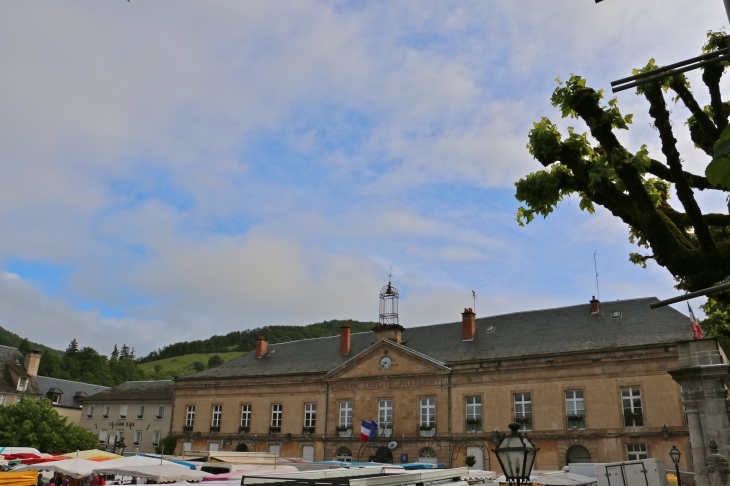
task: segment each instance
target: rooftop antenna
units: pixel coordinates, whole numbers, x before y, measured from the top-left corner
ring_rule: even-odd
[[[472,289],[473,299],[473,312],[476,313],[476,299],[477,295],[475,291],[473,290]]]
[[[600,297],[599,284],[598,278],[599,274],[597,270],[597,257],[596,259],[597,250],[594,250],[594,265],[596,282],[597,296],[599,301],[600,301]]]
[[[391,283],[392,279],[392,272],[393,264],[390,265],[389,278],[389,284]]]

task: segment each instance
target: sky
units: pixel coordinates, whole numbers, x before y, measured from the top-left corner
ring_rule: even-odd
[[[585,130],[577,120],[563,120],[549,101],[557,79],[579,73],[593,88],[610,91],[610,83],[653,59],[664,65],[698,55],[707,31],[728,26],[722,0],[593,0],[385,1],[73,1],[0,2],[0,326],[30,339],[63,350],[73,338],[108,355],[116,343],[135,347],[138,356],[169,343],[269,325],[302,325],[332,319],[378,320],[378,293],[390,276],[400,293],[400,323],[406,327],[456,321],[476,291],[476,316],[585,303],[598,294],[601,300],[678,296],[669,273],[651,262],[646,270],[629,263],[628,228],[601,208],[593,216],[579,211],[577,199],[565,200],[551,216],[522,228],[515,221],[514,181],[542,167],[526,150],[528,130],[543,115],[562,126]],[[646,143],[652,156],[661,156],[657,133],[651,129],[645,100],[628,91],[617,95],[622,112],[635,114],[633,128],[619,136],[631,151]],[[672,109],[679,146],[688,169],[701,173],[708,158],[693,148],[684,123],[687,111],[677,105]],[[723,194],[701,194],[698,198],[704,211],[726,211]],[[710,103],[697,72],[688,76],[701,105]]]

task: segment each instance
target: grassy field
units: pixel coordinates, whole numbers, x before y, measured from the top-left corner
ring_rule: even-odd
[[[197,361],[204,363],[206,369],[208,369],[208,362],[209,358],[217,354],[226,362],[231,360],[246,353],[240,352],[227,352],[223,353],[215,353],[191,354],[140,364],[139,368],[143,370],[147,375],[160,379],[172,378],[176,376],[184,376],[194,373],[193,363]],[[155,366],[160,366],[161,370],[155,372]]]

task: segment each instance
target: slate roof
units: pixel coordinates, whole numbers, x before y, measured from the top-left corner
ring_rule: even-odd
[[[109,389],[109,387],[48,377],[38,376],[36,379],[40,390],[44,398],[52,398],[52,393],[61,393],[60,403],[53,405],[55,406],[66,408],[80,409],[81,405],[80,401],[81,399]]]
[[[448,365],[479,360],[490,360],[602,350],[677,342],[692,339],[689,317],[668,306],[653,310],[648,306],[659,299],[651,297],[600,303],[600,313],[591,316],[589,303],[558,308],[513,313],[476,319],[476,335],[472,341],[462,341],[461,321],[404,329],[402,336],[403,344],[413,350]],[[177,379],[181,381],[201,379],[298,374],[325,374],[363,352],[375,343],[375,332],[351,334],[351,353],[345,356],[339,355],[339,336],[303,340],[277,344],[268,344],[267,354],[260,360],[251,352],[211,369]],[[611,318],[614,311],[621,312],[621,318]],[[486,332],[493,325],[493,332]]]
[[[35,378],[29,377],[26,371],[24,365],[25,356],[16,348],[0,345],[0,392],[23,393],[30,396],[39,396],[41,393]],[[28,386],[25,392],[19,392],[10,372],[12,370],[22,377],[28,377]]]
[[[86,398],[82,399],[83,403],[113,402],[124,401],[172,401],[174,396],[174,388],[175,382],[171,380],[159,380],[155,381],[129,381]]]

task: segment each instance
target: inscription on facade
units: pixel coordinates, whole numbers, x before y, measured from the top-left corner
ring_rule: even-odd
[[[367,381],[355,383],[334,383],[330,386],[332,391],[351,390],[366,390],[383,389],[406,388],[419,387],[442,386],[448,383],[446,378],[425,378],[421,379],[403,379],[372,381]]]

